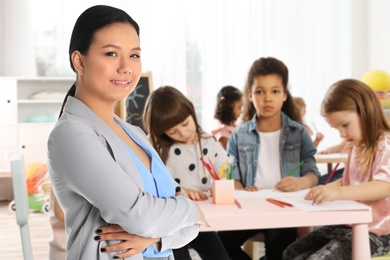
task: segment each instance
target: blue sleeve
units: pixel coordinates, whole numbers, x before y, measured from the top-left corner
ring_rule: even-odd
[[[233,178],[236,180],[240,180],[242,183],[239,164],[238,141],[238,135],[236,131],[234,131],[229,138],[227,148],[228,155],[229,155],[232,162],[236,164],[236,167],[234,169],[234,173]]]
[[[300,161],[304,160],[304,164],[301,166],[300,170],[301,176],[303,176],[308,173],[313,173],[318,176],[317,177],[321,176],[321,175],[316,164],[316,161],[314,155],[316,154],[317,150],[314,145],[311,138],[305,128],[302,128],[300,131],[301,138]]]

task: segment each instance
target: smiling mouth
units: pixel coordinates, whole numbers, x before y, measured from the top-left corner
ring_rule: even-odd
[[[114,80],[110,81],[113,82],[115,84],[120,84],[125,85],[130,83],[130,81],[125,81]]]

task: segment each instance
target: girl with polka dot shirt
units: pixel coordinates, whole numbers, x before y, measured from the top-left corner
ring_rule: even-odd
[[[189,198],[196,201],[208,199],[209,189],[212,178],[203,165],[201,160],[212,163],[218,171],[224,163],[228,161],[228,157],[226,152],[219,142],[210,134],[203,132],[197,121],[195,110],[192,102],[185,97],[179,90],[169,86],[164,86],[153,91],[146,102],[143,119],[144,126],[149,135],[149,139],[165,164],[173,177],[179,184]],[[202,232],[189,244],[199,254],[202,259],[216,260],[229,258],[216,232]],[[173,250],[175,259],[191,259],[187,246]]]

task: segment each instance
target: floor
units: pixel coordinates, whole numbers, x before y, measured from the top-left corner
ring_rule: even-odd
[[[20,234],[19,227],[16,222],[15,214],[8,209],[9,202],[1,201],[0,206],[0,259],[24,260],[23,255]],[[29,216],[29,227],[31,240],[33,251],[34,260],[48,260],[48,239],[50,235],[50,229],[48,216],[41,212],[31,212]]]

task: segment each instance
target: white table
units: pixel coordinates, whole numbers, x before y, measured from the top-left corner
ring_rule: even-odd
[[[347,159],[347,154],[345,153],[333,153],[331,154],[317,154],[315,155],[316,163],[326,163],[328,172],[329,174],[333,169],[333,163],[345,163]]]

